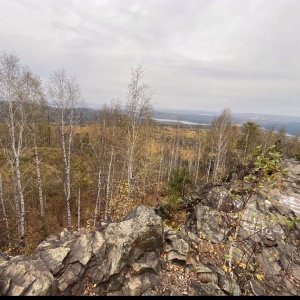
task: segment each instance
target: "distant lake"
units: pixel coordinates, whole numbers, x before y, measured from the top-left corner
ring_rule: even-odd
[[[204,124],[187,121],[179,120],[166,119],[162,118],[151,118],[155,121],[162,122],[166,122],[179,123],[189,125],[202,125],[206,126],[211,124]]]

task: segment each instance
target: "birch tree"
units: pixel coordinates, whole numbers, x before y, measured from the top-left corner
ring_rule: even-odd
[[[114,173],[113,171],[118,163],[116,159],[118,155],[118,146],[123,143],[122,135],[118,134],[117,125],[121,120],[121,115],[122,115],[120,103],[118,100],[112,99],[110,105],[111,106],[104,106],[98,115],[99,119],[97,123],[97,133],[94,142],[93,151],[98,162],[98,176],[97,193],[95,210],[94,225],[95,226],[101,222],[101,214],[104,215],[104,219],[109,219],[110,199],[112,197],[113,189]],[[102,211],[101,202],[102,198],[104,201],[104,208]],[[101,189],[105,192],[103,196],[101,196]]]
[[[47,89],[50,101],[59,114],[54,116],[54,117],[59,127],[59,131],[60,141],[64,165],[64,183],[65,197],[67,209],[67,219],[68,229],[72,231],[71,206],[71,162],[72,142],[75,130],[75,126],[79,124],[79,117],[76,109],[83,107],[83,102],[79,85],[75,77],[68,77],[64,69],[58,69],[51,74]]]
[[[11,166],[12,174],[15,190],[15,195],[16,213],[18,224],[18,233],[20,246],[25,246],[25,202],[21,176],[21,157],[24,149],[23,136],[26,124],[26,113],[20,95],[24,92],[22,89],[22,77],[24,73],[24,67],[21,66],[20,59],[16,54],[4,52],[0,58],[0,100],[4,103],[3,108],[3,117],[8,133],[7,140],[4,145],[3,138],[1,136],[1,141],[6,159],[7,159]]]
[[[127,151],[126,155],[127,163],[127,174],[128,196],[128,202],[131,197],[133,190],[133,184],[137,174],[136,163],[138,152],[142,150],[145,143],[145,138],[147,138],[146,132],[142,133],[144,127],[152,118],[152,106],[151,101],[154,95],[154,91],[150,88],[148,84],[142,82],[145,70],[143,64],[139,64],[137,68],[131,71],[130,82],[128,85],[128,94],[127,101],[125,105],[125,112],[127,127],[127,146],[126,144]]]
[[[110,198],[111,198],[114,176],[113,170],[116,163],[116,157],[118,153],[118,149],[117,145],[120,139],[120,135],[117,135],[116,125],[120,120],[121,113],[121,109],[120,102],[114,99],[111,101],[111,105],[109,109],[109,124],[111,129],[109,137],[109,156],[108,160],[109,162],[107,168],[106,185],[105,206],[104,215],[104,219],[109,219]]]
[[[214,155],[213,164],[213,171],[212,178],[214,183],[221,179],[225,172],[225,161],[226,155],[229,149],[231,138],[233,133],[232,128],[232,121],[230,109],[226,108],[228,109],[224,109],[220,116],[215,119],[212,123],[211,132],[211,139],[212,147]]]
[[[38,137],[37,129],[40,123],[44,121],[43,109],[46,105],[45,95],[43,90],[42,83],[39,77],[33,74],[28,70],[27,71],[23,80],[26,88],[22,95],[27,101],[28,118],[27,119],[26,129],[29,131],[34,152],[34,156],[35,162],[39,201],[40,205],[40,213],[42,224],[42,231],[46,232],[45,214],[44,201],[42,181],[41,170],[40,166],[41,162],[38,149],[37,141]]]
[[[245,123],[244,123],[241,130],[241,136],[238,142],[238,147],[242,149],[243,151],[243,164],[245,164],[249,155],[253,153],[254,148],[259,145],[260,139],[260,132],[259,125],[254,122],[249,121]]]
[[[198,129],[198,130],[195,143],[195,155],[194,172],[194,184],[196,185],[198,182],[199,171],[201,155],[202,147],[202,138],[200,129]]]

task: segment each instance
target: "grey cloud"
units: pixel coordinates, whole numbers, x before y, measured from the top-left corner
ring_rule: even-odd
[[[296,0],[145,0],[74,1],[70,0],[58,1],[54,0],[3,0],[0,16],[0,34],[3,50],[16,51],[24,62],[46,81],[50,72],[59,67],[65,67],[69,73],[76,74],[87,102],[98,101],[108,101],[114,97],[124,99],[130,70],[143,60],[147,68],[146,79],[157,92],[155,104],[162,107],[194,108],[204,105],[220,110],[224,106],[241,111],[267,110],[271,107],[274,112],[295,112],[300,91],[300,36],[297,31],[300,26],[300,2]]]

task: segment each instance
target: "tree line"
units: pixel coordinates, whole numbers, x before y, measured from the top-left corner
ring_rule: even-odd
[[[69,76],[65,69],[58,69],[51,74],[46,84],[26,66],[22,65],[19,56],[14,53],[3,52],[0,58],[0,167],[1,231],[0,235],[1,249],[11,253],[30,251],[39,242],[52,233],[66,227],[70,230],[78,230],[82,227],[98,227],[103,220],[119,220],[134,206],[140,204],[149,204],[154,205],[162,201],[180,201],[190,188],[207,184],[216,184],[230,179],[233,174],[243,173],[251,161],[255,147],[259,145],[265,150],[275,143],[282,153],[288,157],[300,158],[299,136],[287,137],[283,128],[279,132],[262,130],[255,122],[247,122],[241,126],[233,124],[230,109],[226,108],[212,123],[210,128],[173,126],[156,126],[152,119],[155,92],[145,81],[145,67],[141,64],[131,71],[127,88],[127,96],[125,100],[113,99],[95,114],[92,122],[84,123],[79,109],[85,106],[78,81],[75,76]]]

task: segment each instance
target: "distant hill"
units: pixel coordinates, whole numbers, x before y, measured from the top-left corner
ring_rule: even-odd
[[[243,113],[232,113],[232,118],[234,122],[241,125],[248,121],[252,121],[258,124],[263,128],[269,130],[279,130],[283,127],[288,135],[295,135],[300,134],[300,117],[295,116],[273,115],[265,114]],[[165,109],[155,109],[154,112],[154,118],[158,119],[171,120],[181,122],[188,121],[197,124],[211,124],[214,119],[220,115],[220,112],[216,112],[196,110]]]
[[[300,135],[300,117],[294,116],[277,115],[267,114],[241,113],[232,113],[233,122],[241,125],[248,121],[252,121],[258,124],[263,128],[269,130],[279,130],[283,127],[288,135]],[[215,118],[219,116],[221,112],[194,110],[166,109],[167,108],[154,108],[153,118],[157,121],[161,120],[162,123],[169,121],[185,123],[189,124],[210,125]],[[97,108],[95,107],[89,107],[77,109],[77,112],[83,122],[88,122],[93,120],[101,108]],[[44,108],[47,109],[50,116],[50,120],[53,120],[53,117],[59,113],[55,108],[51,107]],[[0,122],[3,121],[2,108],[3,103],[0,100]]]
[[[300,134],[300,117],[292,116],[262,114],[246,113],[232,113],[233,122],[241,125],[248,121],[252,121],[258,124],[263,128],[269,130],[279,130],[283,127],[288,135],[295,135]],[[154,109],[153,116],[156,120],[160,120],[160,118],[163,122],[170,121],[176,121],[184,123],[186,122],[190,124],[210,125],[214,119],[220,115],[220,112],[205,111],[197,110],[187,110],[165,109]],[[78,110],[81,114],[81,121],[92,121],[97,114],[100,109],[92,108],[83,108]]]

